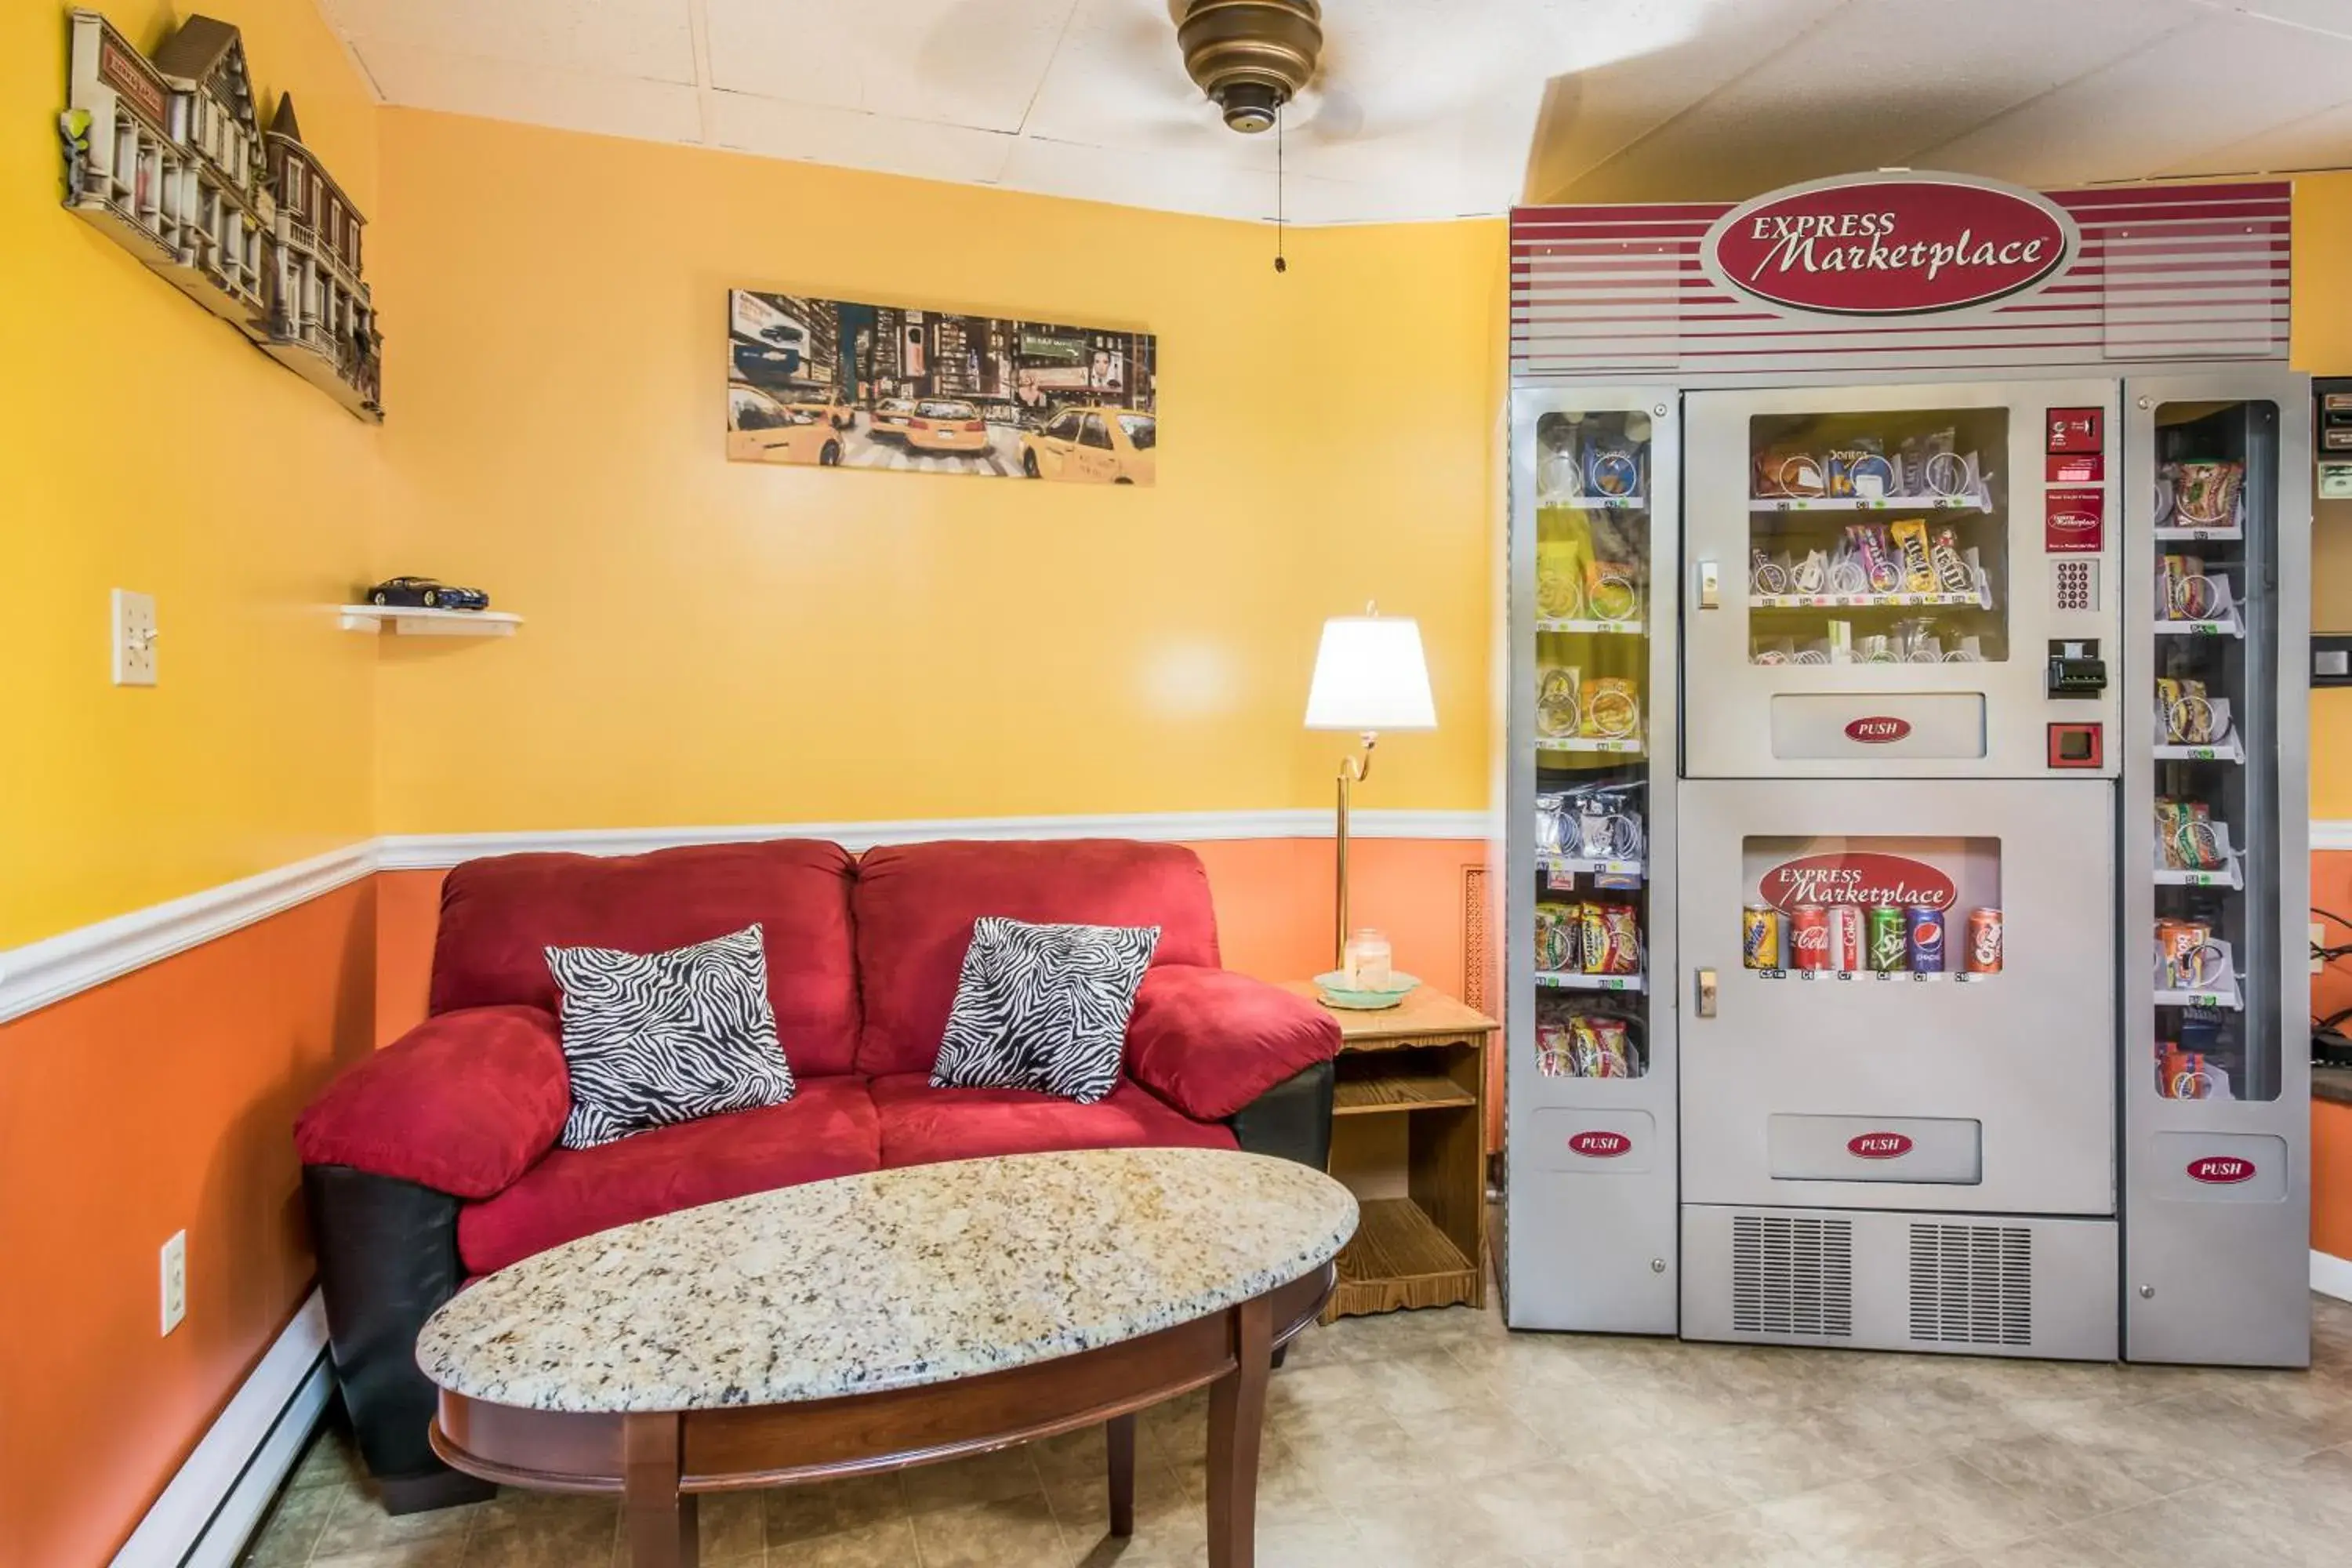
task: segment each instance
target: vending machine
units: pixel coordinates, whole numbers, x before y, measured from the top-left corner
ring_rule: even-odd
[[[2285,365],[2288,189],[2273,184],[2038,194],[1958,175],[1884,174],[1801,185],[1738,205],[1521,209],[1513,222],[1507,1195],[1500,1273],[1512,1326],[1948,1352],[2290,1364],[2307,1361],[2307,1068],[2298,1010],[2306,874],[2303,731],[2308,517],[2307,388]]]

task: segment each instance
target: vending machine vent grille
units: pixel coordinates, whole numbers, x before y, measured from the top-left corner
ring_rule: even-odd
[[[1740,1215],[1733,1216],[1733,1328],[1737,1332],[1821,1338],[1849,1338],[1853,1331],[1852,1221],[1796,1216]]]
[[[1919,1223],[1910,1226],[1910,1336],[1913,1342],[2028,1347],[2032,1342],[2032,1232],[2019,1226]]]

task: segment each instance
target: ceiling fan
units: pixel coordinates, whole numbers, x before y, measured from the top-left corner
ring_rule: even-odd
[[[1257,134],[1276,126],[1280,110],[1307,89],[1316,75],[1324,45],[1320,0],[1183,0],[1178,17],[1178,36],[1189,76],[1218,107],[1229,130]]]

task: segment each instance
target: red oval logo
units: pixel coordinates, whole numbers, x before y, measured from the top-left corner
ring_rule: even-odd
[[[1734,209],[1709,229],[1701,253],[1709,276],[1733,290],[1791,311],[1836,315],[1896,315],[1958,310],[2016,296],[2047,283],[2072,256],[2077,230],[2063,210],[2032,192],[1961,175],[1853,175],[1794,186],[1761,196]]]
[[[1900,1157],[1911,1152],[1915,1143],[1909,1136],[1895,1132],[1880,1131],[1858,1135],[1849,1140],[1847,1146],[1850,1153],[1864,1159],[1889,1159]]]
[[[1622,1133],[1604,1131],[1586,1131],[1574,1135],[1568,1141],[1570,1152],[1586,1157],[1610,1158],[1628,1153],[1632,1146],[1632,1139]]]
[[[1802,904],[1952,908],[1958,896],[1952,879],[1931,865],[1907,857],[1868,851],[1801,856],[1773,866],[1763,873],[1757,886],[1761,900],[1785,911]]]
[[[2233,1184],[2251,1180],[2256,1173],[2256,1168],[2252,1162],[2242,1157],[2201,1157],[2189,1163],[2186,1169],[2187,1174],[2194,1180],[2211,1184]]]
[[[1849,738],[1863,743],[1886,743],[1902,740],[1911,732],[1912,727],[1907,721],[1893,716],[1871,716],[1852,721],[1843,729]]]

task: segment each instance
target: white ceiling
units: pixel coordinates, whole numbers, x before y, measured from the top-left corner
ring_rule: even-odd
[[[1890,164],[1955,169],[2038,185],[2352,165],[2352,0],[1326,0],[1327,66],[1309,99],[1292,108],[1285,151],[1287,216],[1307,224],[1496,214],[1519,199],[1629,200],[1728,198],[1822,174]],[[1275,139],[1230,133],[1184,75],[1167,0],[320,0],[388,102],[546,125],[1152,207],[1252,219],[1274,216]]]

